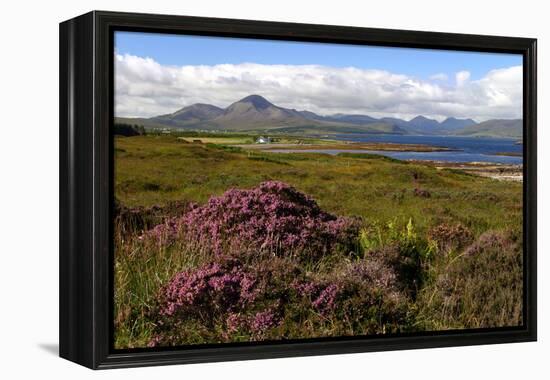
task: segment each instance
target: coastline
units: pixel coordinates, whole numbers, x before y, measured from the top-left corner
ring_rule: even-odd
[[[215,142],[231,147],[250,151],[268,153],[325,153],[338,155],[340,153],[362,153],[384,156],[379,152],[404,153],[411,153],[464,152],[464,149],[460,149],[443,146],[415,143],[371,142],[359,142],[342,140],[305,138],[300,140],[287,137],[278,142],[272,142],[260,144],[252,142],[248,143],[234,143],[239,141],[228,139],[226,144],[221,141]],[[400,161],[433,167],[439,170],[459,170],[469,174],[501,181],[523,182],[523,163],[503,163],[487,161],[456,162],[444,160],[432,159],[404,158],[395,158]],[[521,153],[501,151],[494,153],[487,153],[488,156],[522,157]],[[221,137],[219,140],[226,140]],[[207,144],[209,141],[202,142]]]
[[[334,140],[324,144],[292,143],[247,144],[238,144],[233,146],[244,149],[269,151],[274,150],[288,149],[304,151],[327,150],[347,150],[356,151],[354,150],[401,152],[443,152],[462,151],[459,149],[455,149],[447,147],[437,146],[432,146],[424,144],[379,143],[375,142],[371,143],[342,141]]]
[[[434,167],[438,170],[460,170],[466,173],[482,177],[484,177],[502,181],[523,182],[523,164],[499,164],[484,162],[456,163],[442,161],[408,160],[408,162],[430,166]]]

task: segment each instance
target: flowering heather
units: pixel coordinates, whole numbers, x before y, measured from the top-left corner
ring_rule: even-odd
[[[169,218],[162,223],[155,226],[151,229],[146,232],[141,238],[147,238],[151,239],[161,245],[170,245],[174,243],[179,235],[182,231],[182,226],[178,218]]]
[[[370,309],[374,306],[381,309],[376,313],[382,313],[385,308],[393,311],[407,303],[407,296],[401,292],[398,286],[397,277],[393,269],[375,258],[370,259],[364,259],[351,263],[338,274],[319,279],[305,279],[305,281],[295,281],[292,285],[299,295],[308,299],[312,307],[324,317],[329,318],[337,314],[346,314],[350,320],[359,320],[362,316],[362,312],[357,313],[357,311]],[[399,313],[395,313],[396,321],[400,318]],[[392,320],[390,315],[387,320]]]
[[[351,251],[358,232],[357,220],[335,216],[321,210],[313,199],[282,182],[267,181],[255,188],[247,190],[232,189],[217,197],[213,197],[203,206],[196,206],[181,217],[156,227],[151,233],[157,236],[163,237],[169,241],[171,237],[176,237],[179,230],[184,227],[186,232],[185,239],[197,247],[220,255],[224,253],[259,251],[288,255],[294,254],[319,257],[337,247]]]
[[[340,286],[334,283],[331,283],[323,289],[312,303],[314,307],[322,312],[327,312],[335,310],[336,305],[335,303],[341,289]]]
[[[264,311],[256,313],[251,322],[250,325],[252,332],[257,335],[262,333],[271,328],[276,326],[280,321],[280,319],[275,311],[270,309]]]
[[[226,334],[231,334],[236,332],[241,328],[247,324],[247,319],[243,314],[237,313],[229,313],[226,319]]]
[[[346,274],[348,276],[365,282],[375,287],[392,290],[396,290],[399,288],[398,283],[398,278],[394,270],[380,260],[373,257],[368,258],[370,259],[359,261],[350,266]]]
[[[336,266],[323,274],[304,270],[302,263],[294,258],[271,256],[256,260],[218,256],[212,258],[212,262],[176,274],[159,292],[157,306],[150,315],[155,328],[149,344],[153,346],[168,346],[199,338],[200,341],[220,342],[282,338],[295,338],[328,335],[344,335],[354,331],[368,334],[403,331],[408,323],[406,309],[411,299],[401,289],[394,269],[376,256],[355,260],[343,266]]]
[[[253,274],[248,274],[237,260],[227,260],[222,262],[211,263],[197,269],[178,273],[163,290],[162,299],[162,304],[159,311],[162,316],[172,317],[176,316],[188,318],[198,315],[211,318],[215,317],[215,313],[224,313],[241,309],[247,304],[254,301],[257,295],[255,287],[256,281]]]

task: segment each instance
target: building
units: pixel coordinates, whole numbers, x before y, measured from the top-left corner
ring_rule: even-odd
[[[264,144],[271,143],[271,138],[267,137],[266,137],[261,136],[256,139],[256,143],[260,144]]]

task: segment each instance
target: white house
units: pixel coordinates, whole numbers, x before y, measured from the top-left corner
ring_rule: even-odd
[[[271,142],[271,138],[267,137],[265,137],[261,136],[257,138],[256,143],[261,144],[266,144]]]

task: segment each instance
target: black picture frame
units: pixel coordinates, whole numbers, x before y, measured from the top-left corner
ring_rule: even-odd
[[[537,336],[536,259],[536,128],[537,120],[536,39],[364,28],[211,18],[94,11],[60,23],[60,317],[60,356],[90,368],[96,369],[313,355],[535,341]],[[113,34],[115,30],[142,31],[160,33],[242,37],[258,39],[305,41],[487,52],[515,53],[523,55],[524,203],[524,323],[521,327],[452,331],[394,336],[347,338],[200,346],[159,350],[146,349],[115,351],[112,344],[113,324],[113,255],[111,223],[113,208],[113,150],[111,133],[113,117]]]

